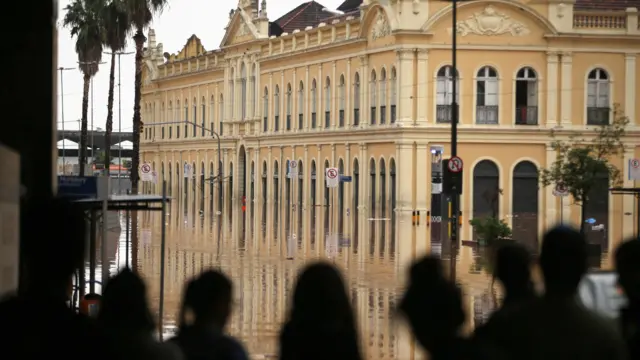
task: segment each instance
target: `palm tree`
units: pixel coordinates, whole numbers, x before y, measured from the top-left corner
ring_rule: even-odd
[[[87,121],[89,90],[91,78],[98,72],[99,64],[102,58],[102,54],[104,34],[100,14],[103,3],[103,0],[73,0],[73,2],[65,7],[66,12],[63,23],[65,27],[71,28],[71,36],[76,38],[75,50],[78,55],[79,64],[79,68],[83,75],[84,84],[83,89],[81,132],[79,158],[80,176],[84,175],[87,157],[87,147],[88,143],[87,138]]]
[[[130,30],[131,23],[123,0],[108,0],[102,10],[101,20],[103,21],[105,34],[104,39],[104,45],[111,49],[111,57],[109,81],[108,104],[108,110],[106,123],[105,140],[105,175],[109,176],[110,172],[111,156],[110,152],[111,148],[111,138],[113,127],[113,115],[114,93],[115,73],[116,53],[125,49],[126,45],[126,39]]]
[[[153,19],[153,15],[162,11],[163,8],[168,5],[168,0],[125,0],[127,7],[127,12],[130,18],[131,24],[135,31],[134,39],[136,48],[135,61],[135,84],[134,103],[133,126],[133,148],[131,174],[132,194],[138,194],[139,171],[140,133],[142,123],[141,120],[140,108],[142,77],[143,46],[146,39],[144,32]]]

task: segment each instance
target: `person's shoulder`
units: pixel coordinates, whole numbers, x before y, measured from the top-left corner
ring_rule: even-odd
[[[221,339],[224,343],[224,347],[228,353],[230,359],[237,360],[248,360],[249,357],[244,345],[237,339],[228,335],[224,335]]]
[[[156,347],[156,358],[166,360],[181,360],[185,358],[177,342],[173,338],[168,341],[162,343],[158,343]]]

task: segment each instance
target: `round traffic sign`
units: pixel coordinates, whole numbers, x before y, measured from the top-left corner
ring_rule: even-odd
[[[636,169],[640,167],[640,160],[638,159],[632,159],[631,162],[631,166]]]
[[[297,163],[298,162],[293,161],[289,162],[289,167],[291,168],[295,168],[297,167]]]
[[[338,172],[334,169],[328,169],[327,174],[327,175],[330,179],[334,179],[338,176]]]
[[[463,162],[461,158],[456,156],[451,158],[448,162],[448,168],[451,172],[456,173],[461,172],[463,168]]]
[[[147,173],[151,172],[151,167],[150,165],[146,163],[141,166],[141,172],[146,174]]]

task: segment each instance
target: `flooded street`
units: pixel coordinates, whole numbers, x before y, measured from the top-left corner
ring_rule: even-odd
[[[344,272],[358,319],[363,351],[367,359],[409,359],[415,347],[394,311],[402,292],[406,270],[414,254],[403,254],[402,235],[411,233],[411,218],[379,218],[359,215],[342,221],[321,206],[301,211],[267,211],[268,206],[256,206],[255,210],[233,209],[233,216],[221,216],[180,204],[171,204],[166,217],[166,255],[163,337],[168,338],[175,332],[182,290],[186,281],[206,268],[219,267],[233,279],[235,287],[235,307],[228,330],[245,343],[253,359],[275,357],[278,352],[278,332],[285,318],[297,272],[306,262],[317,260],[330,260]],[[161,215],[157,213],[139,213],[137,242],[127,246],[126,224],[124,213],[120,216],[122,232],[109,232],[108,247],[111,273],[124,266],[128,258],[147,281],[152,309],[157,313],[160,291]],[[474,249],[462,245],[456,261],[456,275],[464,290],[469,329],[487,319],[500,292],[498,284],[491,292],[491,279]],[[448,245],[432,241],[431,251],[446,258]],[[338,235],[327,230],[332,228],[343,229]]]

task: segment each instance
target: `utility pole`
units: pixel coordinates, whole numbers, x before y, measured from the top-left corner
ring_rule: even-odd
[[[60,83],[61,105],[61,114],[62,132],[64,136],[65,132],[65,127],[64,104],[64,96],[63,75],[63,71],[74,70],[74,68],[58,67],[60,68],[56,69],[60,71]],[[63,136],[62,143],[63,171],[63,175],[66,175],[66,158],[65,149],[66,151],[65,140],[66,140]]]
[[[91,130],[91,161],[93,167],[93,162],[95,158],[94,155],[94,136],[95,138],[93,121],[94,117],[94,95],[93,97],[94,91],[93,82],[95,75],[90,77],[91,95],[91,117],[90,122],[91,122],[90,126]],[[101,62],[93,61],[91,62],[78,62],[79,65],[89,65],[93,64],[97,66],[107,63],[105,62]],[[84,176],[84,174],[80,174],[80,176]]]
[[[121,122],[122,118],[121,105],[121,55],[128,55],[135,54],[135,52],[122,52],[120,51],[115,53],[118,59],[118,122],[118,145],[119,143],[118,150],[118,190],[122,189],[120,182],[121,180],[122,158],[122,126]],[[105,52],[106,54],[113,55],[114,53],[109,52]],[[110,151],[110,149],[107,150]]]
[[[457,91],[458,93],[457,84],[458,79],[457,64],[457,0],[452,0],[452,72],[451,76],[452,80],[452,100],[451,104],[452,108],[451,129],[451,158],[457,157],[457,130],[459,114],[458,112]],[[455,282],[456,278],[456,255],[458,244],[458,235],[459,197],[458,190],[451,194],[452,217],[449,219],[451,228],[450,249],[450,272],[451,280]]]

